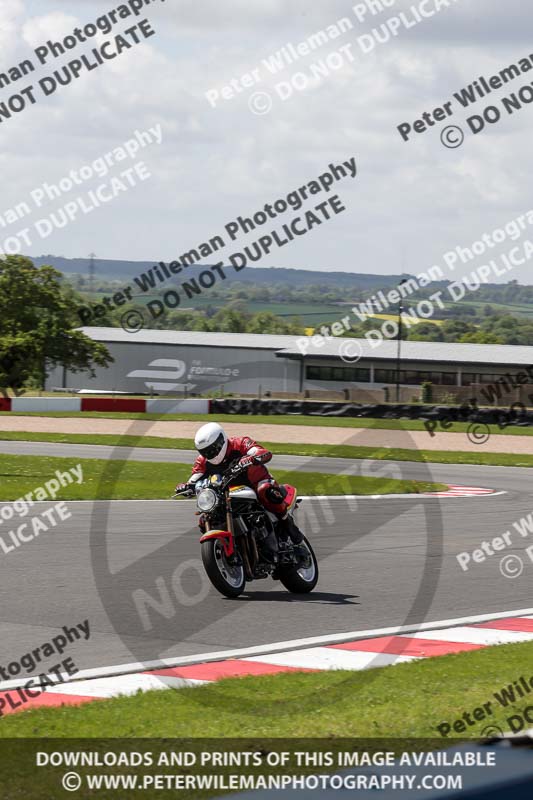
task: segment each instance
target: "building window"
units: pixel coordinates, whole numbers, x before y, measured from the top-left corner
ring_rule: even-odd
[[[307,366],[306,369],[306,378],[312,380],[319,380],[320,378],[320,368],[315,366]]]
[[[359,382],[370,382],[370,377],[371,373],[370,369],[365,369],[360,368],[353,370],[354,374],[354,381]]]
[[[402,371],[400,374],[400,382],[404,384],[417,385],[426,382],[430,382],[436,385],[456,385],[456,377],[455,373],[446,373],[423,371],[414,370],[412,371]],[[377,369],[375,372],[375,382],[396,383],[397,377],[396,370]]]
[[[376,369],[374,374],[375,378],[375,382],[391,383],[395,383],[396,379],[396,374],[394,370]]]
[[[306,379],[310,380],[342,383],[347,384],[357,382],[370,382],[370,369],[343,367],[336,367],[306,366]]]
[[[400,382],[404,384],[415,385],[419,383],[419,374],[427,374],[425,373],[419,373],[415,371],[405,371],[400,374]]]
[[[457,386],[457,375],[454,373],[442,373],[441,376],[442,382],[441,380],[442,385],[453,386]]]
[[[306,378],[309,380],[342,383],[346,384],[353,383],[370,383],[371,370],[367,368],[320,366],[306,366]],[[420,386],[423,382],[429,382],[437,386],[458,386],[458,376],[456,372],[433,372],[422,370],[403,370],[400,374],[400,383],[406,385]],[[396,369],[375,368],[374,373],[374,383],[395,384],[397,379]],[[466,387],[477,382],[478,376],[474,373],[462,373],[462,385]],[[488,374],[480,377],[483,383],[495,383],[500,376]]]

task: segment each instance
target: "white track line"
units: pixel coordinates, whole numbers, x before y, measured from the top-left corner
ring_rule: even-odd
[[[84,682],[81,687],[79,683],[59,684],[47,690],[47,693],[55,694],[91,697],[101,699],[115,697],[120,695],[127,696],[135,695],[138,691],[160,690],[170,688],[181,688],[202,685],[205,681],[165,676],[155,676],[142,674],[120,676],[120,684],[117,688],[117,677],[102,678]]]
[[[533,641],[533,632],[508,631],[495,629],[486,629],[467,627],[455,627],[451,630],[447,630],[425,633],[420,633],[414,634],[412,638],[419,638],[438,641],[466,643],[477,644],[487,646],[501,644],[508,644]]]
[[[394,654],[341,650],[325,647],[316,647],[289,652],[250,658],[247,661],[299,668],[305,668],[321,670],[343,669],[348,670],[361,670],[371,667],[386,666],[419,659],[413,656],[406,656]]]
[[[308,496],[298,495],[299,499],[304,500],[381,500],[406,499],[428,500],[447,498],[462,498],[471,499],[475,497],[495,497],[509,493],[504,490],[491,492],[485,494],[470,493],[458,494],[451,492],[431,493],[426,494],[422,493],[375,495],[316,495]],[[86,500],[65,500],[68,504],[99,503],[106,503],[110,504],[119,503],[160,503],[177,502],[171,498],[166,499],[128,499],[106,500],[102,499]],[[49,505],[51,501],[34,501],[33,505]],[[178,501],[180,503],[195,503],[195,499],[186,499]],[[5,505],[10,505],[17,501],[0,501]]]
[[[533,608],[532,608],[447,619],[431,622],[326,635],[280,642],[238,649],[210,652],[189,656],[95,668],[80,671],[74,677],[66,678],[63,685],[86,679],[117,676],[162,669],[229,659],[238,659],[271,654],[323,645],[337,644],[382,636],[409,634],[415,634],[422,631],[429,631],[515,617],[533,617]],[[0,685],[0,691],[23,686],[28,681],[28,676],[23,680],[13,680]]]

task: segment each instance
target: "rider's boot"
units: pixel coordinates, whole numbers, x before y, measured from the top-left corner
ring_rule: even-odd
[[[293,544],[297,545],[302,543],[304,537],[302,532],[296,525],[290,513],[288,513],[279,520],[279,531],[282,538],[290,538]]]
[[[268,560],[275,564],[278,562],[279,554],[278,540],[273,530],[272,529],[264,541],[268,550],[267,556]]]

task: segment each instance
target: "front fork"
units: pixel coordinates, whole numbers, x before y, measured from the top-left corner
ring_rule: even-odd
[[[258,557],[257,547],[252,537],[252,544],[255,552],[250,553],[250,542],[247,536],[240,535],[236,549],[241,556],[247,580],[253,580],[254,575],[251,563],[250,555],[255,563],[257,563]],[[226,501],[226,518],[227,530],[231,532],[233,541],[236,542],[235,532],[231,507],[231,500],[229,490],[227,488],[225,497]]]
[[[200,529],[202,532],[200,543],[218,538],[221,542],[226,556],[228,559],[237,553],[241,556],[247,580],[253,580],[253,571],[251,565],[251,557],[254,563],[257,563],[258,557],[257,547],[254,540],[252,543],[253,550],[250,554],[250,544],[247,537],[240,535],[238,544],[236,539],[230,500],[229,490],[226,490],[225,501],[226,499],[226,530],[214,529],[210,529],[208,518],[202,514],[199,521]]]

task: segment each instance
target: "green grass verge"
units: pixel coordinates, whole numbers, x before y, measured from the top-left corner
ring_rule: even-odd
[[[379,448],[345,445],[318,445],[262,442],[262,444],[276,454],[280,454],[301,456],[402,461],[434,463],[500,466],[533,467],[533,455],[523,454],[486,453],[481,446],[477,452],[413,450],[402,448]],[[0,440],[61,443],[153,448],[160,449],[194,450],[194,442],[190,439],[144,436],[99,434],[76,434],[21,432],[0,431]]]
[[[391,423],[394,429],[401,429],[404,424],[410,424],[410,420],[382,420],[346,417],[325,417],[305,415],[276,415],[204,414],[161,414],[118,412],[51,412],[0,412],[0,416],[28,416],[70,418],[70,417],[123,419],[157,421],[178,421],[211,422],[215,419],[222,424],[227,423],[262,424],[325,427],[360,428],[372,427],[390,429]]]
[[[57,499],[72,500],[115,499],[169,499],[176,483],[186,480],[190,476],[191,466],[184,464],[172,463],[135,462],[116,460],[82,459],[19,455],[0,455],[0,500],[14,500],[43,485],[53,477],[56,470],[65,472],[81,463],[83,468],[83,483],[74,482],[60,489]],[[302,495],[331,494],[341,495],[346,494],[371,495],[411,493],[442,490],[444,484],[355,476],[342,476],[275,470],[278,482],[295,484]]]
[[[476,651],[357,672],[286,673],[269,676],[230,679],[190,689],[154,691],[127,698],[118,698],[75,707],[49,708],[23,712],[3,718],[0,723],[0,737],[210,737],[384,737],[397,737],[401,740],[411,737],[439,737],[437,726],[445,722],[450,723],[488,702],[492,702],[492,713],[468,728],[466,732],[451,734],[457,738],[479,738],[483,728],[490,722],[509,730],[507,718],[525,705],[524,700],[506,710],[494,699],[494,694],[523,675],[529,680],[533,655],[533,643],[489,647]]]
[[[426,431],[425,422],[421,420],[336,417],[326,417],[302,415],[236,415],[168,414],[161,415],[144,413],[112,412],[0,412],[0,416],[28,416],[70,418],[71,417],[124,419],[154,421],[176,421],[211,422],[215,420],[220,423],[242,423],[248,427],[259,424],[304,426],[311,427],[326,427],[387,430]],[[512,426],[501,428],[497,425],[488,426],[492,435],[533,436],[533,427]],[[471,423],[454,422],[445,430],[449,433],[466,433]],[[439,427],[435,431],[435,436],[445,429]]]

